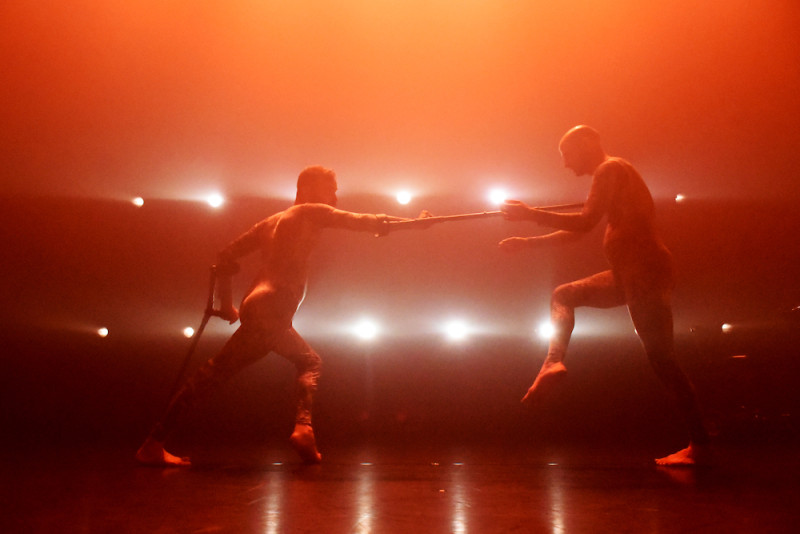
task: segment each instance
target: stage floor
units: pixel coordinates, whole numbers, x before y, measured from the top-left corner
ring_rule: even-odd
[[[498,444],[443,448],[430,444],[405,447],[329,447],[320,466],[302,466],[285,447],[218,446],[194,451],[193,467],[165,470],[137,466],[132,459],[133,450],[123,447],[86,448],[65,452],[54,449],[4,456],[1,532],[57,533],[198,533],[221,532],[244,533],[439,533],[550,532],[554,533],[745,532],[795,532],[800,518],[800,461],[793,447],[760,446],[718,447],[715,466],[698,470],[658,468],[651,463],[652,450],[630,447],[622,452],[583,446],[513,449]]]

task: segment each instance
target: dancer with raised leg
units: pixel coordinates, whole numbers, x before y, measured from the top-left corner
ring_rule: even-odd
[[[638,172],[626,160],[606,154],[596,131],[588,126],[577,126],[568,131],[561,140],[559,147],[565,166],[579,176],[592,176],[591,188],[583,208],[579,213],[559,213],[533,208],[520,201],[510,200],[501,207],[507,219],[513,221],[532,221],[558,231],[536,237],[512,237],[499,242],[500,249],[511,252],[574,241],[593,228],[606,216],[607,220],[603,248],[611,269],[581,280],[561,285],[553,292],[551,302],[551,321],[555,329],[546,358],[537,376],[522,401],[529,404],[540,404],[568,374],[564,361],[575,320],[574,309],[581,306],[604,308],[626,305],[652,367],[673,398],[686,424],[690,441],[687,447],[673,454],[656,460],[657,464],[667,466],[688,466],[706,464],[710,461],[709,438],[703,425],[693,386],[675,359],[671,295],[674,284],[671,255],[656,232],[654,218],[654,205],[650,192]]]
[[[318,463],[322,459],[316,445],[312,422],[312,403],[320,374],[320,357],[292,327],[292,319],[304,295],[308,272],[308,258],[326,228],[339,228],[382,235],[389,231],[389,222],[406,220],[384,215],[354,213],[336,209],[337,180],[334,171],[318,166],[303,169],[298,178],[296,199],[294,205],[259,222],[220,252],[217,272],[217,289],[222,308],[214,313],[234,323],[241,318],[241,325],[218,353],[188,379],[172,398],[166,412],[136,453],[136,458],[141,464],[161,466],[190,466],[189,459],[173,455],[165,450],[165,441],[175,429],[183,415],[203,396],[244,368],[271,352],[279,354],[294,364],[297,371],[296,385],[297,399],[296,419],[290,442],[305,463]],[[237,271],[235,259],[256,251],[261,253],[261,267],[257,277],[243,301],[240,312],[232,305],[230,276]]]

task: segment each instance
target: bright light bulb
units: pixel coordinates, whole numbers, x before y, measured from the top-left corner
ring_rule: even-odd
[[[355,336],[362,340],[367,341],[375,339],[379,333],[379,327],[377,323],[369,319],[361,319],[355,326],[353,330]]]
[[[144,202],[144,199],[141,197],[134,197],[131,202],[136,206],[139,207],[143,206]]]
[[[553,324],[549,321],[545,321],[540,324],[536,330],[537,334],[541,339],[548,340],[552,338],[555,333],[555,328]]]
[[[191,327],[187,327],[183,329],[183,335],[187,338],[192,338],[195,332],[193,328]]]
[[[107,328],[103,327],[97,330],[97,334],[102,338],[104,338],[108,336],[109,332]]]
[[[495,188],[489,191],[489,199],[492,204],[497,205],[504,203],[507,198],[507,194],[505,190],[499,188]]]
[[[396,194],[396,198],[397,202],[403,205],[409,204],[412,198],[412,194],[410,192],[406,191],[401,191]]]
[[[463,321],[459,320],[452,320],[447,323],[444,328],[446,337],[451,341],[460,341],[465,339],[469,333],[467,324]]]
[[[224,203],[224,199],[221,194],[217,193],[212,193],[206,197],[206,203],[213,208],[218,208]]]
[[[728,323],[724,323],[721,327],[722,332],[727,333],[728,333],[733,329],[733,325],[732,325]]]
[[[677,194],[675,198],[676,203],[679,203],[685,200],[685,196],[682,194]]]

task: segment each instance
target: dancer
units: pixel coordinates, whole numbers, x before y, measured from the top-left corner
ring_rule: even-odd
[[[676,361],[674,346],[671,294],[674,285],[671,255],[655,230],[653,198],[640,175],[628,161],[605,154],[597,131],[587,126],[576,126],[563,135],[559,147],[565,166],[579,176],[592,175],[591,189],[580,213],[558,213],[532,208],[517,200],[507,201],[501,208],[507,220],[516,221],[528,220],[558,230],[545,235],[533,237],[512,237],[499,242],[500,249],[511,252],[573,241],[596,226],[605,215],[607,222],[604,239],[604,253],[612,269],[555,288],[551,300],[551,320],[555,329],[544,364],[522,401],[529,404],[539,404],[567,374],[564,359],[574,324],[574,309],[581,306],[604,308],[627,305],[631,318],[653,368],[674,399],[687,425],[690,441],[686,448],[656,461],[659,465],[669,466],[706,464],[709,460],[709,437],[703,425],[693,386]]]
[[[312,402],[320,373],[321,358],[292,327],[292,319],[304,295],[308,271],[308,257],[320,239],[323,228],[340,228],[383,235],[389,231],[389,221],[401,221],[405,219],[383,215],[353,213],[336,209],[337,180],[333,171],[320,166],[312,166],[303,170],[298,177],[296,199],[294,205],[261,221],[230,244],[219,254],[217,290],[221,300],[221,316],[233,323],[241,318],[241,325],[223,347],[220,352],[191,376],[171,400],[166,412],[136,453],[136,459],[142,464],[160,466],[189,466],[190,459],[169,454],[163,446],[187,410],[201,397],[211,392],[220,384],[270,352],[274,352],[284,357],[296,366],[297,407],[295,425],[289,441],[305,463],[318,463],[322,458],[316,446],[311,417]],[[231,276],[238,270],[235,259],[255,251],[261,254],[261,269],[242,303],[240,312],[233,306],[231,296]]]

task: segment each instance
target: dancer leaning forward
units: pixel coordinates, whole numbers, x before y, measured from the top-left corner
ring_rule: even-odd
[[[190,466],[190,460],[165,451],[165,443],[185,414],[197,401],[247,366],[271,352],[279,354],[295,365],[297,404],[295,425],[289,441],[305,463],[321,462],[312,425],[312,403],[320,374],[320,357],[292,327],[293,317],[304,295],[308,270],[308,258],[326,228],[338,228],[382,235],[389,231],[389,223],[407,220],[383,215],[353,213],[337,209],[337,181],[334,171],[318,166],[303,169],[298,178],[296,198],[294,205],[259,222],[225,248],[219,255],[217,284],[223,302],[222,309],[215,313],[234,323],[239,318],[241,325],[218,353],[187,380],[172,398],[165,413],[138,450],[135,457],[142,464],[160,466]],[[261,253],[261,268],[239,311],[232,305],[230,297],[231,274],[236,272],[235,259],[256,251]]]

